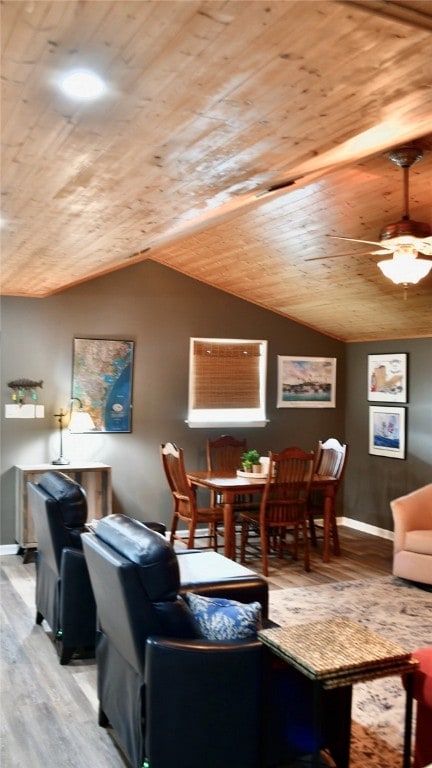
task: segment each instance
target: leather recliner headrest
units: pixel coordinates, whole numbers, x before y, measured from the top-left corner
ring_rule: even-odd
[[[39,487],[56,500],[64,525],[69,529],[82,528],[86,522],[87,516],[87,499],[83,488],[75,480],[60,472],[45,472],[40,478],[38,483]]]
[[[138,566],[139,577],[151,601],[157,602],[161,600],[172,599],[177,595],[180,584],[179,568],[175,552],[164,536],[150,529],[143,523],[122,514],[113,514],[101,519],[98,523],[95,535],[106,544]]]

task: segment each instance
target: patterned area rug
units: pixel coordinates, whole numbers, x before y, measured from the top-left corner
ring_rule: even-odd
[[[315,587],[274,590],[270,591],[270,618],[283,626],[290,626],[328,618],[345,617],[356,622],[411,651],[421,647],[432,645],[432,593],[393,577],[385,577],[372,581],[349,581]],[[358,684],[353,687],[352,715],[353,719],[350,768],[396,768],[401,765],[404,723],[405,693],[399,677],[395,676]]]

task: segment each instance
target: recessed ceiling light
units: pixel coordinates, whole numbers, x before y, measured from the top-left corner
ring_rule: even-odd
[[[85,100],[90,100],[99,98],[106,90],[106,85],[98,75],[88,70],[81,69],[73,71],[64,76],[60,84],[63,91],[69,96],[73,98]]]

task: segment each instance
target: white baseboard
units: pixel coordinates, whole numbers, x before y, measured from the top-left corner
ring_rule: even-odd
[[[342,525],[376,536],[393,541],[394,539],[394,532],[384,529],[379,528],[375,526],[359,521],[345,517],[338,517],[337,520],[338,525]]]
[[[18,554],[18,545],[16,544],[11,544],[9,545],[0,545],[0,555],[14,555]]]

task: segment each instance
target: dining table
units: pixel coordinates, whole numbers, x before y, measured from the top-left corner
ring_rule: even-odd
[[[259,474],[256,478],[252,477],[239,476],[236,471],[216,471],[199,470],[195,471],[187,471],[187,476],[192,488],[206,488],[222,496],[224,512],[224,555],[235,561],[235,518],[234,511],[236,496],[255,494],[261,497],[268,478]],[[330,543],[332,523],[332,517],[334,513],[335,493],[337,478],[316,474],[312,476],[311,490],[320,490],[324,494],[323,517],[323,562],[330,562]],[[337,532],[334,538],[334,554],[339,556],[340,550]]]

